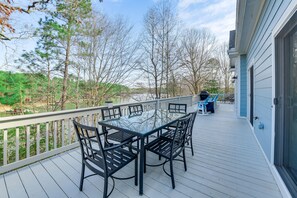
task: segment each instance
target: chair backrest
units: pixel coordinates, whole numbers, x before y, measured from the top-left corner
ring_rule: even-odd
[[[168,109],[170,112],[181,113],[186,113],[187,111],[187,104],[171,103],[168,104]]]
[[[211,102],[216,102],[218,98],[219,95],[217,93],[216,95],[212,95],[209,100]]]
[[[105,171],[107,171],[106,168],[107,167],[106,162],[103,146],[101,140],[98,129],[96,127],[92,127],[80,124],[74,120],[73,121],[73,122],[77,137],[80,145],[82,157],[82,161],[86,162],[86,165],[90,164],[86,161],[88,160],[99,167]],[[96,170],[98,174],[103,174],[103,171],[97,170]]]
[[[192,136],[192,134],[193,128],[197,113],[197,111],[190,113],[191,116],[190,119],[187,132],[186,134],[186,138],[190,136]]]
[[[136,104],[138,105],[133,105],[129,106],[129,112],[130,116],[132,114],[138,114],[143,112],[143,108],[142,104]]]
[[[204,101],[201,101],[205,104],[207,104],[210,99],[209,95]]]
[[[215,98],[215,95],[211,95],[210,97],[209,95],[209,102],[213,102]]]
[[[214,99],[214,103],[215,102],[218,100],[219,94],[217,94]]]
[[[104,108],[101,109],[102,117],[103,120],[106,120],[118,118],[122,116],[121,110],[119,106],[118,107]]]
[[[185,138],[188,128],[191,117],[191,115],[190,114],[182,118],[177,121],[177,126],[175,130],[173,138],[173,142],[171,150],[173,152],[175,149],[183,147],[185,142]]]

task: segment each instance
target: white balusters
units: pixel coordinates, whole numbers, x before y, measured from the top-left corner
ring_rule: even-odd
[[[40,124],[37,124],[36,129],[37,130],[36,134],[37,132],[36,137],[36,154],[39,155],[40,153]]]
[[[96,127],[95,115],[93,113],[91,116],[91,120],[92,126]]]
[[[86,123],[85,124],[89,126],[90,126],[89,117],[91,116],[87,115],[86,118]]]
[[[8,136],[7,138],[8,134],[7,136],[8,132],[6,128],[4,131],[3,142],[3,165],[6,165],[7,163],[7,156],[8,156],[7,152],[8,148],[7,149],[8,141]]]
[[[46,152],[50,151],[49,150],[49,124],[47,121],[46,126]]]
[[[50,155],[59,153],[79,145],[74,143],[72,140],[74,132],[74,128],[72,122],[73,118],[81,118],[77,120],[87,125],[98,127],[98,121],[101,120],[101,107],[93,107],[91,108],[81,109],[66,111],[44,113],[40,114],[24,115],[21,117],[16,116],[5,119],[5,118],[0,121],[0,130],[3,135],[3,154],[3,165],[19,161],[17,166],[23,166],[27,163],[32,163],[32,159],[39,160],[44,157],[48,157],[51,151]],[[191,105],[192,97],[184,97],[169,99],[162,99],[143,102],[143,110],[148,111],[156,108],[156,106],[167,109],[167,105],[169,101],[178,101]],[[125,116],[129,114],[128,104],[124,104],[121,107],[123,115]],[[36,146],[36,151],[31,151],[31,147]],[[21,160],[25,159],[29,158],[31,159],[23,163]],[[13,140],[15,144],[8,143]],[[16,166],[11,166],[11,170],[15,168]],[[30,136],[36,137],[36,140]],[[20,152],[25,151],[27,152]]]
[[[57,121],[52,122],[54,123],[54,135],[53,133],[54,137],[53,136],[54,139],[54,149],[58,148],[57,147],[57,129],[58,125]]]
[[[61,122],[61,129],[62,133],[61,131],[62,135],[61,133],[62,137],[61,136],[62,139],[62,146],[64,146],[65,132],[64,128],[65,130],[64,121],[63,119]]]
[[[29,158],[30,156],[30,147],[31,143],[30,138],[30,126],[27,126],[26,129],[26,158]]]
[[[68,120],[68,127],[67,131],[68,139],[68,144],[71,144],[71,126],[72,122],[71,118],[69,119]]]
[[[19,137],[20,139],[19,132],[19,128],[16,128],[16,142],[15,153],[15,157],[16,161],[19,161],[19,142],[20,144]]]

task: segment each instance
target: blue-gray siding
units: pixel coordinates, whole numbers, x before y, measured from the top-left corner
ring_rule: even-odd
[[[240,116],[242,117],[246,117],[247,115],[247,60],[246,55],[241,55],[240,58]]]
[[[272,47],[272,43],[273,39],[272,32],[273,29],[288,6],[291,0],[279,0],[275,1],[266,1],[260,18],[252,41],[249,50],[247,54],[247,65],[251,65],[254,64],[254,115],[260,118],[254,122],[254,131],[268,159],[269,159],[273,153],[271,153],[272,117],[272,53],[274,49]],[[261,121],[265,126],[264,130],[258,129],[258,125]]]

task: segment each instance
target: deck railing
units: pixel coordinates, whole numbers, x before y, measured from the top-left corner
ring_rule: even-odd
[[[101,109],[103,106],[71,110],[55,112],[34,114],[30,115],[25,115],[3,118],[0,119],[0,154],[4,153],[0,158],[0,174],[40,160],[60,153],[78,146],[72,122],[75,117],[85,124],[96,126],[101,117]],[[168,103],[172,102],[181,103],[192,105],[194,101],[192,96],[181,96],[183,97],[178,97],[140,102],[143,106],[145,111],[157,108],[167,109]],[[137,103],[126,103],[113,106],[120,106],[124,116],[128,114],[128,106]]]

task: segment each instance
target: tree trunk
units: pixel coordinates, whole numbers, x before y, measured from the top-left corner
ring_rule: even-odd
[[[47,76],[48,80],[47,85],[47,91],[46,95],[47,99],[47,106],[46,108],[48,113],[49,111],[49,106],[50,100],[49,102],[50,98],[50,82],[51,84],[50,79],[50,64],[48,58],[47,60],[47,66],[48,64],[47,72]]]
[[[228,75],[226,75],[225,78],[225,83],[224,81],[225,87],[225,94],[228,93],[229,93],[229,84]]]
[[[61,110],[63,110],[65,109],[65,105],[67,98],[67,89],[68,75],[69,59],[71,43],[71,33],[68,33],[67,37],[67,39],[66,53],[65,60],[64,73],[63,84],[62,91],[61,106]],[[68,25],[68,32],[70,31],[70,25]]]
[[[174,98],[177,94],[176,93],[176,89],[177,85],[175,77],[173,72],[171,72],[172,80],[172,86],[171,84],[172,88],[172,94]]]
[[[80,108],[79,107],[79,71],[78,73],[76,85],[76,109]]]
[[[155,95],[156,99],[160,98],[158,96],[158,82],[157,77],[154,78],[155,82]]]

